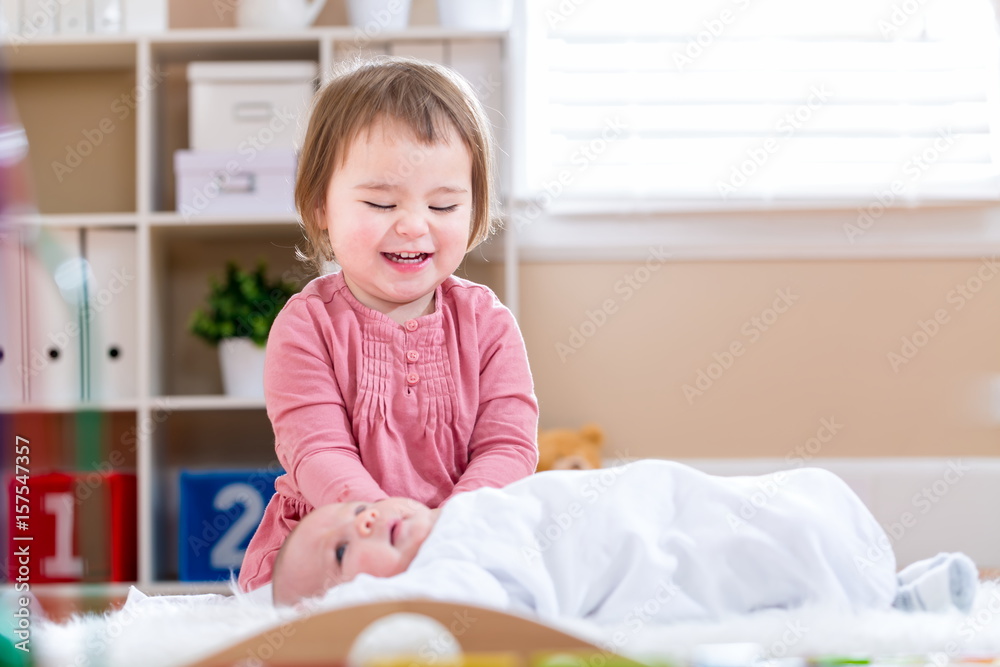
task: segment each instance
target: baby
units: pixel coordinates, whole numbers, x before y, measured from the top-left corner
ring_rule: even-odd
[[[325,594],[324,603],[348,604],[403,597],[438,598],[557,618],[585,618],[604,625],[623,624],[643,603],[657,599],[655,622],[714,620],[727,615],[816,603],[851,610],[895,607],[908,610],[971,609],[979,578],[974,563],[962,554],[945,554],[915,563],[897,574],[895,558],[886,534],[857,496],[834,473],[807,468],[757,477],[716,477],[675,462],[646,460],[619,467],[592,471],[556,471],[537,474],[501,489],[482,489],[457,496],[442,509],[433,510],[409,499],[341,503],[318,507],[290,534],[278,555],[273,582],[274,602],[284,605]]]

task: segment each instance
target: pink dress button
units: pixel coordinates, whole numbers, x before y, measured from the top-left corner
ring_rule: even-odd
[[[407,361],[412,362],[416,362],[419,358],[419,354],[416,350],[411,350],[406,353],[406,357]]]
[[[411,320],[405,321],[405,325],[406,330],[411,332],[416,330],[419,326],[416,320]]]
[[[419,380],[419,376],[415,373],[411,373],[407,375],[406,380],[409,385],[416,385]]]

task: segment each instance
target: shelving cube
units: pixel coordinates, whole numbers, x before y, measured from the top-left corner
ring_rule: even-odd
[[[24,579],[22,567],[27,567],[30,583],[99,582],[135,581],[137,572],[136,535],[136,480],[134,474],[117,472],[112,473],[72,471],[31,475],[26,484],[14,477],[8,480],[8,514],[11,533],[8,552],[8,578],[12,581]]]
[[[135,252],[134,275],[134,354],[127,355],[129,390],[113,394],[96,392],[88,399],[47,404],[5,402],[0,411],[11,433],[31,439],[34,475],[81,467],[74,452],[79,414],[90,411],[114,421],[113,431],[103,436],[97,463],[111,460],[114,473],[134,474],[138,569],[130,574],[130,564],[105,562],[102,581],[133,581],[146,591],[186,589],[180,565],[180,502],[176,487],[178,470],[276,469],[274,443],[263,401],[224,396],[214,350],[186,332],[186,321],[205,293],[208,277],[221,271],[228,258],[246,264],[264,258],[273,274],[304,285],[311,278],[294,256],[301,237],[295,214],[184,215],[176,203],[175,151],[190,150],[188,65],[193,62],[310,61],[318,63],[317,87],[330,80],[339,63],[367,54],[409,55],[439,61],[463,73],[482,98],[497,129],[503,155],[508,152],[507,31],[469,31],[426,25],[361,35],[349,26],[323,26],[297,31],[256,31],[227,28],[170,30],[144,34],[42,35],[8,44],[4,63],[11,78],[11,90],[29,141],[28,172],[39,211],[21,220],[26,238],[34,238],[40,230],[78,235],[86,246],[99,233],[122,232]],[[489,285],[515,309],[514,246],[505,238],[473,253],[457,274]],[[201,583],[193,587],[208,591],[212,585]]]
[[[228,470],[192,471],[184,470],[180,475],[179,577],[183,581],[208,581],[229,579],[231,573],[239,570],[248,544],[262,518],[264,510],[274,491],[274,481],[278,475],[268,470]]]

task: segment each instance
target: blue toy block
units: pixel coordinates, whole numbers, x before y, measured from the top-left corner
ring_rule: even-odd
[[[232,571],[238,573],[248,544],[260,522],[267,504],[274,492],[274,481],[283,471],[270,469],[242,470],[180,471],[179,564],[179,579],[183,581],[208,581],[229,580]]]

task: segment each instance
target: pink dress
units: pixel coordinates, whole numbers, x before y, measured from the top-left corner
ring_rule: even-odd
[[[412,497],[434,508],[458,493],[488,486],[497,488],[532,474],[537,462],[537,404],[523,340],[513,316],[487,287],[451,276],[435,292],[435,312],[400,324],[360,303],[349,290],[340,272],[315,279],[285,305],[272,327],[267,346],[265,370],[265,397],[268,415],[274,430],[276,455],[287,473],[279,477],[259,528],[249,543],[239,576],[240,587],[249,591],[269,582],[277,549],[302,516],[316,506],[347,500],[373,501],[390,496]]]

